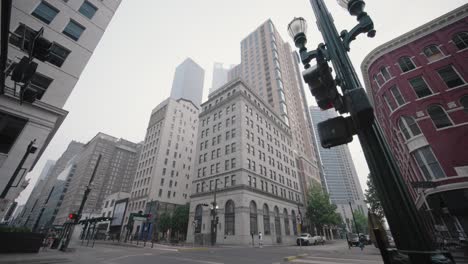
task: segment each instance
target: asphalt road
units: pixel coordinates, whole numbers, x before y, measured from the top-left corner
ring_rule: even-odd
[[[286,263],[285,257],[307,254],[306,257],[289,261],[300,263],[318,263],[333,264],[352,263],[375,264],[382,263],[378,250],[372,247],[366,247],[363,252],[358,248],[349,249],[344,241],[338,241],[322,246],[310,246],[306,247],[288,246],[273,246],[260,248],[256,247],[227,247],[205,248],[176,248],[158,245],[153,248],[147,248],[102,244],[96,244],[94,248],[77,245],[73,246],[74,251],[65,253],[49,249],[38,254],[4,255],[0,255],[0,264],[35,264],[78,263],[123,264],[146,264],[150,263],[179,264],[266,264]]]

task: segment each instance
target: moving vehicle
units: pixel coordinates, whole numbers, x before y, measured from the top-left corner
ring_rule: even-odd
[[[315,245],[319,243],[323,243],[319,240],[318,236],[312,236],[308,233],[303,233],[298,236],[296,242],[298,246],[303,245]],[[321,237],[319,238],[323,240]]]
[[[359,235],[355,233],[348,233],[347,236],[348,245],[351,247],[352,246],[359,246]]]

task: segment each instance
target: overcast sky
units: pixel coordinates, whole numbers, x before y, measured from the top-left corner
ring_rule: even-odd
[[[315,25],[315,21],[309,0],[238,0],[234,1],[222,0],[172,0],[168,1],[142,0],[123,0],[121,4],[67,102],[64,108],[70,112],[68,116],[32,172],[27,175],[31,178],[30,186],[20,195],[19,202],[24,204],[47,159],[58,159],[72,139],[86,143],[100,131],[116,137],[138,142],[144,138],[148,120],[152,109],[169,95],[175,69],[186,57],[190,57],[205,69],[205,81],[204,98],[207,98],[208,90],[211,86],[211,74],[214,61],[229,64],[240,64],[240,41],[267,19],[271,18],[284,40],[292,43],[287,33],[287,24],[295,17],[303,16],[309,23],[308,38],[308,48],[314,48],[322,39]],[[369,39],[364,35],[360,36],[352,43],[350,56],[360,76],[360,63],[366,55],[377,46],[460,6],[466,3],[466,0],[451,0],[447,1],[429,0],[401,0],[383,1],[367,0],[366,10],[373,19],[377,33],[375,38]],[[351,16],[333,0],[326,0],[329,10],[333,15],[339,32],[343,29],[351,29],[355,24],[355,18]],[[365,186],[368,169],[357,138],[349,145],[363,190]],[[314,100],[309,95],[308,100],[311,105]]]

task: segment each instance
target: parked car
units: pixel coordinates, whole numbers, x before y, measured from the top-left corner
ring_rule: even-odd
[[[303,245],[310,245],[317,244],[317,240],[316,237],[312,236],[308,233],[303,233],[298,236],[296,242],[298,246]]]

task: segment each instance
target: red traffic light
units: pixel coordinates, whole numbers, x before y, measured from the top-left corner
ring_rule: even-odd
[[[70,220],[74,220],[78,218],[78,215],[74,213],[70,213],[68,217]]]

